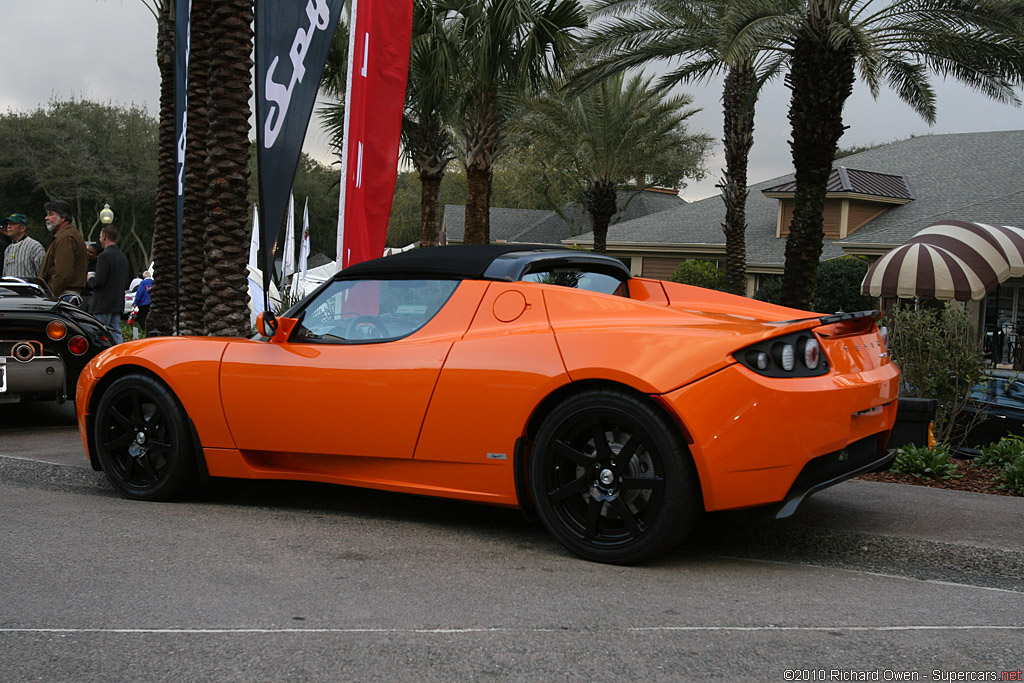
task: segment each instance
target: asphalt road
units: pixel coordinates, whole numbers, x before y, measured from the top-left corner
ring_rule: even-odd
[[[260,482],[228,482],[187,503],[149,504],[121,500],[86,463],[67,413],[25,411],[14,424],[0,407],[0,459],[0,681],[277,680],[697,680],[855,680],[859,671],[886,681],[917,673],[921,680],[958,680],[959,672],[1014,672],[1024,667],[1024,587],[965,573],[939,580],[922,578],[921,569],[889,563],[881,570],[829,561],[828,536],[788,534],[786,525],[751,525],[740,517],[715,517],[705,523],[693,545],[657,563],[631,569],[587,563],[568,554],[537,525],[526,522],[514,511],[326,485]],[[848,499],[841,495],[818,502],[818,513],[840,516]]]

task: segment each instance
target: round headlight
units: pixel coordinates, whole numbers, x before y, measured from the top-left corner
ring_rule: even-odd
[[[53,320],[48,323],[46,327],[46,333],[49,338],[53,340],[59,340],[64,338],[67,333],[67,328],[65,323],[59,320]]]
[[[809,369],[814,370],[819,366],[821,355],[821,349],[818,340],[804,337],[800,339],[799,343],[803,363]]]
[[[792,371],[795,365],[795,349],[791,343],[776,343],[772,348],[772,354],[774,362],[785,371]]]

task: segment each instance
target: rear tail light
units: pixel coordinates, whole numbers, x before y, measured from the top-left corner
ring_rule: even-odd
[[[820,361],[821,353],[820,345],[816,339],[803,337],[798,342],[798,351],[804,366],[811,370],[816,369]]]
[[[46,333],[49,338],[56,341],[64,338],[67,333],[67,327],[64,322],[57,320],[53,320],[46,325]]]
[[[772,358],[779,367],[788,372],[793,370],[795,363],[795,351],[793,345],[789,343],[780,342],[775,344],[772,349]]]
[[[71,337],[68,341],[68,348],[71,353],[79,356],[85,353],[89,347],[89,342],[85,337],[78,335]]]
[[[880,336],[882,340],[883,344],[887,346],[889,337],[889,331],[887,327],[881,324],[878,329]]]
[[[760,375],[771,377],[808,377],[826,375],[829,369],[827,360],[817,338],[809,331],[803,331],[760,342],[735,354],[735,358],[744,366]]]

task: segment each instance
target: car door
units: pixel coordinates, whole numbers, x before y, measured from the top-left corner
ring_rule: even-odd
[[[416,291],[416,280],[395,285],[384,281],[369,287],[360,296],[344,298],[354,290],[330,287],[318,293],[304,311],[303,320],[286,343],[247,340],[229,344],[222,360],[220,382],[224,412],[237,447],[242,450],[312,455],[411,458],[437,377],[453,342],[464,334],[487,284],[469,281],[439,286],[428,304]]]

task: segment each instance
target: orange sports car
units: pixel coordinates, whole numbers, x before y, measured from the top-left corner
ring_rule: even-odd
[[[351,266],[282,316],[258,320],[263,334],[250,339],[163,337],[120,344],[96,357],[82,373],[77,390],[77,423],[91,462],[123,496],[143,500],[174,500],[208,477],[318,481],[518,507],[539,517],[561,544],[586,559],[631,564],[666,551],[682,541],[702,512],[773,505],[777,517],[789,516],[810,493],[889,463],[886,441],[896,415],[899,372],[888,357],[875,312],[820,316],[704,289],[632,276],[623,263],[606,255],[531,245],[468,245],[415,250]]]

